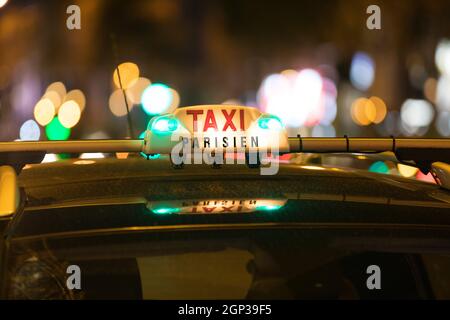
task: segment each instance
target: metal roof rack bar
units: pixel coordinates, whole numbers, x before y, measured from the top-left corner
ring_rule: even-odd
[[[289,138],[289,148],[291,153],[299,152],[316,153],[376,153],[380,152],[391,151],[395,153],[400,150],[450,150],[450,139],[427,139],[405,138],[353,138],[349,137],[335,138],[305,138],[298,136]],[[31,141],[9,142],[0,142],[0,153],[17,152],[35,152],[58,153],[109,152],[141,152],[144,141],[140,139],[135,140],[125,139],[123,140],[80,140],[58,141]],[[159,150],[154,150],[156,154]]]
[[[290,152],[324,153],[343,153],[347,152],[354,153],[373,153],[389,151],[395,152],[400,149],[434,149],[439,150],[450,149],[450,139],[427,139],[405,138],[396,138],[392,137],[388,138],[352,138],[348,137],[336,138],[303,138],[299,136],[297,137],[290,137],[289,140]]]
[[[143,140],[125,140],[80,140],[58,141],[31,141],[9,142],[0,142],[0,153],[9,152],[35,152],[58,153],[73,153],[96,152],[102,152],[106,153],[113,152],[140,152],[142,148]]]

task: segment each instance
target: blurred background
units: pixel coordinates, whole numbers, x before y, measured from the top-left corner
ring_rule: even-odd
[[[137,1],[95,0],[60,1],[0,0],[0,141],[27,140],[139,137],[151,116],[179,107],[200,104],[239,104],[253,106],[277,115],[285,122],[291,136],[299,133],[305,136],[381,136],[450,137],[450,18],[450,0],[399,0],[395,1],[335,0],[308,1],[190,0],[159,0]],[[81,8],[81,30],[69,30],[65,23],[71,14],[65,12],[72,3]],[[367,7],[374,4],[381,9],[381,30],[369,30],[365,24],[371,14],[366,13]],[[124,91],[133,124],[133,133],[128,129]]]

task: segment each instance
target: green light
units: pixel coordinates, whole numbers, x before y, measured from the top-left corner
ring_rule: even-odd
[[[271,115],[267,115],[269,116],[265,116],[261,117],[258,121],[258,124],[261,129],[272,130],[277,131],[283,129],[283,125],[281,121],[278,117]]]
[[[170,133],[174,131],[178,128],[179,124],[178,120],[176,118],[170,117],[160,117],[156,119],[155,119],[153,123],[152,124],[151,130],[156,133],[162,134],[166,133]]]
[[[162,207],[161,208],[153,209],[152,208],[153,213],[158,214],[163,214],[161,215],[168,214],[176,213],[180,210],[178,208]]]
[[[261,211],[271,211],[278,210],[283,206],[279,205],[262,205],[264,206],[260,206],[256,207],[256,210]]]
[[[375,162],[369,167],[369,171],[372,172],[378,173],[387,174],[389,173],[389,169],[387,165],[383,162],[382,161],[379,161]]]
[[[56,116],[46,127],[45,130],[47,137],[50,140],[66,140],[70,137],[71,130],[63,126],[60,122]]]

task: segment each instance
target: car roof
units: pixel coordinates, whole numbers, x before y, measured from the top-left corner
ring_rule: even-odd
[[[259,169],[250,169],[243,165],[224,165],[220,170],[206,165],[187,165],[182,169],[173,169],[168,158],[161,155],[159,159],[147,160],[142,157],[91,159],[69,159],[61,161],[27,166],[19,176],[19,185],[24,189],[26,196],[25,211],[14,234],[19,238],[38,237],[45,235],[77,234],[102,230],[124,230],[128,232],[144,229],[184,226],[219,226],[228,228],[234,225],[256,225],[326,223],[344,223],[374,225],[381,224],[450,225],[450,194],[436,185],[394,176],[371,173],[366,171],[282,163],[276,175],[261,175]],[[219,201],[284,201],[285,205],[275,212],[263,212],[257,208],[251,213],[229,214],[225,212],[213,214],[178,214],[162,216],[152,212],[151,205],[158,202],[181,203],[200,203],[205,200]]]
[[[153,184],[162,191],[166,192],[168,197],[195,196],[196,189],[200,197],[204,196],[202,190],[208,188],[206,183],[214,181],[236,181],[235,188],[220,191],[224,194],[237,197],[256,195],[266,196],[274,193],[276,186],[280,187],[282,182],[292,184],[292,188],[287,188],[281,193],[297,192],[303,194],[313,194],[324,195],[337,194],[350,196],[355,195],[380,197],[410,201],[434,201],[446,203],[445,198],[449,194],[435,185],[401,177],[368,172],[363,170],[341,168],[281,163],[277,175],[261,175],[260,169],[250,169],[243,165],[224,165],[219,170],[207,165],[187,165],[182,169],[173,169],[167,156],[162,156],[157,159],[147,160],[142,157],[130,157],[126,159],[107,158],[103,159],[70,159],[57,162],[26,166],[19,176],[19,185],[24,188],[29,198],[28,206],[47,203],[89,198],[132,196],[155,197],[155,195],[165,196],[153,189],[151,194],[146,194],[149,190],[144,190],[147,184]],[[238,187],[242,180],[252,183],[252,190]],[[191,185],[191,190],[178,189],[174,185]],[[445,199],[436,199],[436,194]],[[141,183],[142,187],[136,181]]]

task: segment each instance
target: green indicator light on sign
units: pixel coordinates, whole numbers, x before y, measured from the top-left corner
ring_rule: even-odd
[[[259,206],[255,208],[259,211],[271,211],[278,210],[283,206],[277,205],[265,205],[263,206]]]
[[[180,210],[177,208],[161,207],[163,208],[152,209],[153,213],[158,214],[164,215],[165,214],[169,214],[176,213]]]
[[[270,116],[266,116],[261,118],[258,120],[258,124],[261,129],[264,129],[276,131],[283,129],[283,125],[281,121],[278,117],[271,115]]]

